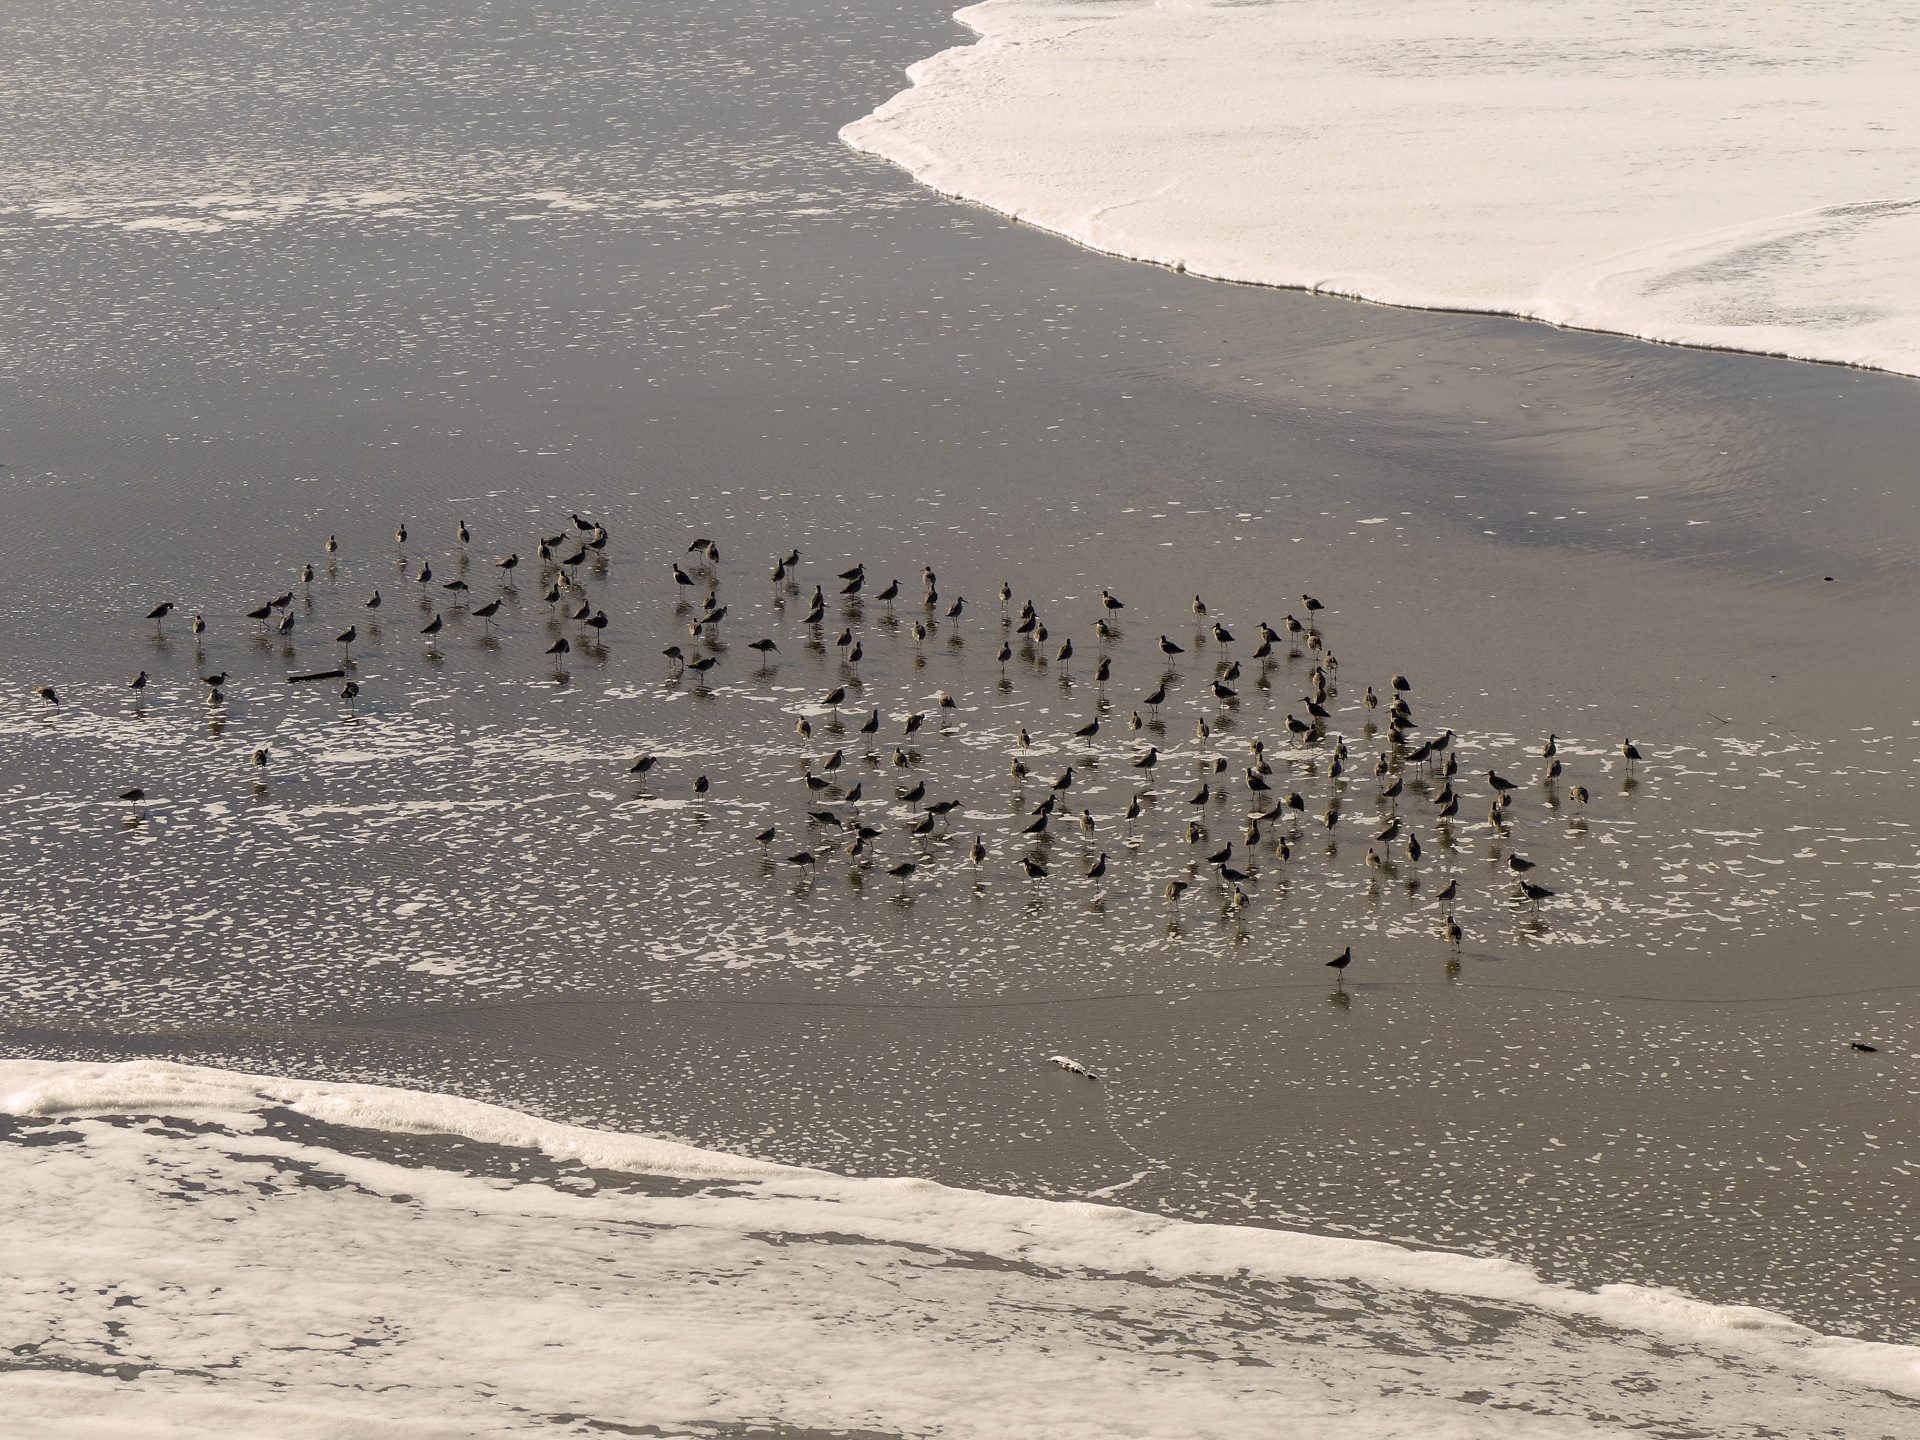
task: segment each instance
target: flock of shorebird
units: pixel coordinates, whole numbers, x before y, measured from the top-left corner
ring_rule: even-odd
[[[1129,849],[1137,822],[1163,799],[1156,785],[1183,762],[1164,753],[1162,707],[1182,679],[1182,658],[1214,646],[1201,686],[1213,713],[1196,719],[1195,774],[1183,781],[1189,861],[1163,887],[1170,906],[1199,885],[1212,887],[1229,913],[1248,907],[1257,875],[1292,859],[1313,813],[1329,839],[1355,802],[1372,808],[1365,863],[1376,876],[1393,876],[1403,855],[1413,893],[1425,847],[1401,800],[1423,797],[1434,807],[1433,840],[1448,850],[1463,801],[1454,732],[1417,726],[1407,677],[1395,674],[1380,695],[1369,685],[1359,703],[1361,743],[1385,742],[1370,760],[1353,756],[1344,737],[1330,732],[1340,664],[1325,642],[1322,601],[1306,594],[1278,628],[1261,621],[1245,662],[1235,658],[1236,635],[1196,594],[1191,647],[1161,633],[1157,681],[1120,720],[1106,691],[1122,641],[1122,598],[1109,589],[1100,592],[1091,665],[1098,696],[1091,716],[1048,744],[1019,726],[1008,744],[1016,794],[1011,853],[1028,882],[1043,883],[1061,869],[1048,847],[1059,831],[1078,836],[1080,876],[1095,887],[1105,882],[1115,853],[1098,845],[1102,827],[1119,822]],[[882,707],[865,699],[859,668],[869,643],[912,641],[915,668],[945,621],[956,646],[967,597],[943,598],[933,569],[923,568],[917,603],[896,579],[871,587],[864,562],[841,571],[801,600],[800,554],[792,549],[772,562],[773,612],[784,620],[798,606],[799,645],[823,664],[837,655],[834,672],[816,700],[796,707],[804,797],[789,825],[802,837],[801,848],[776,850],[780,821],[753,836],[769,868],[783,862],[811,875],[842,854],[855,883],[875,868],[900,881],[902,897],[914,875],[939,862],[935,846],[954,842],[976,877],[991,851],[984,833],[952,833],[953,819],[980,813],[960,798],[934,798],[920,746],[962,724],[957,700],[943,691],[883,720]],[[717,544],[700,536],[670,568],[676,612],[689,638],[665,648],[673,679],[704,691],[727,652]],[[1285,746],[1275,751],[1254,736],[1238,765],[1217,750],[1247,682],[1269,689],[1277,655],[1280,665],[1311,658],[1298,711],[1285,714]],[[1015,606],[1012,588],[998,587],[998,650],[1003,690],[1010,663],[1072,672],[1073,639],[1055,637],[1030,599]],[[1069,801],[1078,773],[1102,763],[1094,738],[1117,722],[1133,737],[1126,763],[1137,776],[1123,810],[1103,819]],[[1508,847],[1504,856],[1510,902],[1535,912],[1554,895],[1529,859]],[[1487,827],[1508,839],[1517,783],[1489,768]],[[1461,882],[1455,873],[1435,892],[1441,936],[1456,953],[1464,934],[1454,912]],[[1557,735],[1540,748],[1547,805],[1559,807],[1563,764]],[[1210,834],[1212,807],[1239,798],[1245,803],[1226,837]],[[1056,747],[1081,759],[1048,776],[1035,773],[1039,753]],[[766,676],[783,652],[771,635],[748,642]],[[1296,775],[1324,776],[1324,799],[1311,805],[1291,784]],[[631,775],[651,776],[657,757],[643,753],[630,764]],[[1327,963],[1339,982],[1352,959],[1350,947]],[[1640,750],[1625,740],[1619,749],[1630,774]],[[1589,790],[1569,781],[1568,799],[1584,807]],[[712,782],[702,773],[690,781],[694,795],[708,795]],[[881,855],[891,835],[910,851]]]
[[[1199,686],[1205,698],[1181,811],[1190,858],[1162,889],[1172,907],[1195,888],[1210,888],[1228,913],[1243,910],[1263,869],[1285,870],[1315,818],[1333,855],[1335,831],[1351,808],[1369,811],[1365,864],[1374,877],[1392,877],[1406,864],[1408,893],[1418,893],[1424,845],[1403,800],[1431,805],[1430,842],[1450,851],[1464,798],[1454,732],[1415,723],[1409,679],[1398,673],[1358,701],[1358,744],[1378,748],[1369,759],[1332,730],[1340,663],[1326,643],[1323,602],[1307,594],[1278,628],[1260,621],[1244,662],[1233,653],[1242,642],[1196,594],[1189,645],[1158,635],[1159,673],[1132,708],[1114,704],[1106,692],[1122,642],[1122,598],[1104,588],[1093,621],[1094,713],[1053,741],[1037,743],[1024,724],[1010,738],[1015,862],[1028,881],[1039,885],[1062,868],[1049,849],[1059,831],[1078,836],[1080,877],[1098,887],[1108,875],[1114,852],[1098,847],[1102,826],[1120,822],[1123,849],[1135,849],[1134,827],[1163,800],[1158,785],[1187,761],[1167,753],[1162,708],[1190,665],[1213,647]],[[896,580],[872,588],[863,562],[841,571],[801,601],[800,554],[792,550],[773,560],[771,612],[785,622],[801,603],[796,644],[835,670],[815,701],[797,707],[803,806],[788,824],[805,838],[779,857],[810,877],[839,854],[856,883],[876,866],[902,885],[938,860],[935,847],[967,839],[950,831],[953,817],[979,814],[959,798],[933,798],[920,746],[961,723],[956,700],[945,692],[884,722],[880,705],[867,702],[860,668],[868,645],[912,641],[914,669],[945,625],[950,648],[960,646],[966,597],[942,598],[934,570],[923,568],[917,603]],[[568,529],[537,539],[529,566],[546,605],[557,681],[564,683],[570,621],[582,652],[603,660],[608,613],[591,599],[588,578],[607,574],[607,527],[573,513]],[[727,652],[718,544],[700,536],[669,566],[673,609],[688,638],[664,648],[671,683],[703,691]],[[483,644],[496,644],[492,622],[515,590],[519,552],[492,559],[498,590],[479,604],[468,581],[470,532],[461,521],[454,576],[436,580],[431,558],[409,557],[406,524],[396,528],[397,571],[418,588],[425,651],[434,656],[449,616],[481,619]],[[1054,636],[1031,599],[1015,605],[1012,588],[999,585],[996,662],[1006,691],[1008,665],[1053,668],[1071,686],[1075,642]],[[1273,670],[1311,661],[1277,750],[1250,736],[1237,764],[1220,751],[1246,683],[1270,691]],[[1136,775],[1123,810],[1103,820],[1070,802],[1077,775],[1102,764],[1096,737],[1118,723],[1131,735],[1124,764]],[[360,693],[351,655],[363,622],[377,639],[384,599],[377,588],[364,601],[366,619],[337,631],[338,664],[287,676],[289,683],[342,681],[338,695],[350,709]],[[1536,912],[1554,896],[1529,859],[1507,846],[1503,862],[1509,903]],[[291,660],[296,592],[291,587],[243,613],[260,640],[283,637]],[[1519,783],[1488,768],[1486,826],[1505,842]],[[1464,936],[1454,910],[1461,877],[1452,872],[1433,894],[1441,936],[1456,954]],[[1546,804],[1557,809],[1563,766],[1557,735],[1539,749]],[[785,657],[772,635],[749,641],[763,678]],[[977,883],[990,846],[978,831],[958,848]],[[779,821],[752,837],[769,870],[775,865]],[[224,704],[225,672],[197,676],[209,706]],[[179,602],[161,601],[145,613],[160,640]],[[1056,747],[1073,757],[1053,776],[1035,774],[1040,755]],[[1311,804],[1294,785],[1298,775],[1319,778],[1323,796]],[[190,621],[197,670],[207,621],[195,612]],[[1629,782],[1641,752],[1628,740],[1619,745]],[[1222,837],[1214,806],[1242,801]],[[297,574],[309,610],[316,572],[308,563]],[[881,857],[891,827],[911,852]],[[628,773],[648,778],[657,758],[643,753]],[[1326,963],[1340,977],[1353,958],[1350,948]],[[324,562],[332,579],[339,545],[329,536]],[[1569,780],[1568,799],[1583,807],[1589,790]],[[138,696],[151,681],[144,669],[127,683]],[[880,735],[890,723],[899,726],[886,757]],[[689,781],[696,797],[711,793],[708,776]],[[52,685],[35,690],[47,705],[62,703]],[[262,746],[251,761],[263,773],[272,755]],[[146,792],[132,787],[119,798],[137,806]],[[889,761],[898,780],[880,780]]]
[[[495,593],[477,604],[469,580],[471,532],[463,519],[454,526],[458,549],[453,577],[436,577],[431,556],[409,553],[409,531],[404,521],[395,528],[395,565],[404,586],[408,578],[417,587],[419,610],[427,619],[417,628],[429,656],[439,656],[439,641],[451,618],[472,617],[483,622],[482,643],[496,644],[493,627],[503,605],[518,596],[514,578],[522,563],[518,551],[490,560],[500,579]],[[591,603],[582,567],[604,576],[609,533],[603,524],[582,519],[571,514],[571,528],[535,540],[541,598],[548,606],[553,630],[563,630],[563,619],[578,624],[578,650],[596,659],[605,659],[603,636],[611,621],[604,610]],[[362,603],[365,618],[346,625],[331,637],[339,659],[333,666],[286,675],[288,684],[340,681],[339,698],[351,712],[362,692],[354,677],[353,646],[364,639],[380,639],[380,617],[387,612],[387,598],[375,587]],[[242,612],[255,640],[265,645],[281,640],[283,658],[294,657],[294,633],[303,621],[294,611],[299,601],[311,612],[313,585],[320,576],[311,562],[300,565],[296,584]],[[197,675],[205,703],[217,710],[227,704],[227,671]],[[166,643],[166,622],[185,607],[177,600],[160,600],[143,617],[154,624],[155,642]],[[563,633],[553,635],[544,653],[555,657],[557,680],[565,681],[566,658],[577,646]],[[191,612],[189,624],[196,670],[204,659],[203,643],[210,627],[203,613]],[[327,580],[337,578],[338,538],[330,534],[324,547]],[[64,704],[58,690],[51,683],[34,686],[35,698],[52,707]],[[136,698],[143,697],[154,679],[143,668],[126,683]],[[270,746],[253,750],[249,764],[263,773],[272,761]],[[143,787],[122,790],[119,799],[137,806],[147,798]],[[128,817],[137,823],[141,817],[137,809]]]

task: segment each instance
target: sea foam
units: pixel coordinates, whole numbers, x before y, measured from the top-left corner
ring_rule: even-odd
[[[321,1436],[778,1432],[967,1436],[1575,1437],[1682,1428],[1692,1435],[1920,1433],[1920,1350],[1824,1337],[1774,1314],[1621,1285],[1590,1293],[1550,1284],[1511,1262],[1265,1229],[1182,1223],[1113,1206],[980,1194],[913,1180],[849,1178],[556,1123],[456,1097],[242,1075],[164,1063],[1,1062],[0,1207],[7,1233],[0,1403],[11,1436],[239,1434]],[[540,1180],[513,1178],[520,1164],[456,1168],[457,1145],[402,1164],[363,1142],[367,1135],[460,1137],[500,1152],[557,1161]]]
[[[1222,279],[1313,289],[1408,306],[1503,313],[1666,341],[1920,373],[1920,14],[1890,0],[1838,8],[1805,0],[1734,4],[1480,0],[1339,4],[1323,0],[989,0],[957,14],[982,39],[912,66],[913,86],[841,132],[850,145],[897,162],[935,190],[967,198],[1104,251]]]

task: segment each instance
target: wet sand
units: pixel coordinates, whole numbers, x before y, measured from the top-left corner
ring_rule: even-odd
[[[1047,1194],[1112,1192],[1139,1206],[1508,1254],[1578,1281],[1649,1280],[1861,1335],[1909,1339],[1916,845],[1911,837],[1915,388],[1892,378],[1220,285],[1103,259],[924,194],[831,138],[952,33],[939,13],[848,11],[826,19],[759,10],[737,38],[665,10],[656,107],[703,117],[675,154],[683,194],[725,197],[653,213],[643,200],[513,224],[476,199],[354,230],[235,228],[219,236],[16,228],[0,600],[10,632],[3,970],[12,1053],[138,1054],[414,1084],[791,1161]],[[1237,916],[1203,883],[1171,914],[1159,889],[1195,857],[1179,834],[1197,757],[1280,743],[1312,659],[1282,659],[1230,707],[1200,702],[1212,648],[1194,644],[1194,591],[1242,635],[1318,594],[1340,666],[1335,728],[1366,758],[1357,694],[1405,671],[1421,725],[1458,729],[1467,772],[1494,765],[1524,784],[1511,838],[1485,826],[1486,788],[1467,782],[1450,849],[1422,803],[1403,801],[1429,858],[1380,876],[1359,863],[1380,808],[1356,766],[1332,855],[1310,822],[1289,866],[1266,865]],[[795,544],[807,589],[859,559],[916,597],[923,562],[972,608],[919,650],[869,602],[859,697],[892,717],[948,689],[962,706],[915,772],[967,804],[911,883],[765,866],[750,836],[767,822],[806,844],[801,762],[852,740],[792,731],[840,670],[763,576]],[[579,509],[610,525],[607,648],[552,684],[549,611],[525,578],[493,644],[457,615],[434,663],[417,637],[416,564],[475,575]],[[658,650],[687,636],[664,568],[697,533],[720,541],[729,648],[706,694],[673,678]],[[1047,883],[1019,875],[1016,815],[1043,792],[1006,774],[1017,725],[1042,741],[1036,776],[1077,759],[1100,837],[1055,836]],[[1129,847],[1116,813],[1135,783],[1124,717],[1160,677],[1159,633],[1188,646],[1153,740],[1178,757]],[[359,715],[283,676],[336,659],[328,639],[377,583],[392,617],[358,654]],[[1002,579],[1082,648],[1069,681],[1054,663],[995,664]],[[1067,733],[1095,711],[1093,601],[1109,584],[1128,602],[1093,767]],[[313,560],[291,655],[239,618]],[[164,644],[136,617],[174,595],[215,622],[198,656],[176,622]],[[1538,914],[1511,903],[1503,858],[1521,849],[1560,894]],[[1455,873],[1467,937],[1453,977],[1431,893]],[[1549,730],[1567,742],[1568,777],[1549,798],[1534,757]],[[744,150],[780,157],[781,190],[738,185]],[[721,73],[773,36],[785,47],[773,78]],[[1285,782],[1325,803],[1325,757],[1302,754]],[[1337,1004],[1320,961],[1349,942],[1360,956]],[[976,829],[993,842],[982,890],[957,852]],[[1610,750],[1629,733],[1649,756],[1630,788]],[[1095,1087],[1044,1065],[1063,1050],[1109,1074]],[[744,640],[777,634],[780,667],[758,675]],[[213,721],[192,675],[234,673]],[[137,827],[111,797],[135,782],[152,796]],[[643,792],[625,765],[641,749],[665,757]],[[1237,835],[1243,809],[1208,805],[1210,833]],[[1103,847],[1116,862],[1099,890],[1078,869]],[[888,815],[885,859],[920,852]],[[244,762],[268,742],[277,758],[264,788]],[[140,668],[156,678],[138,707],[121,687]],[[858,767],[876,797],[898,772]],[[453,521],[477,534],[462,572]]]

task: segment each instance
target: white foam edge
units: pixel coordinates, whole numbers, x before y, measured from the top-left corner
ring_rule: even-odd
[[[1920,1398],[1920,1348],[1826,1335],[1760,1307],[1709,1303],[1665,1288],[1613,1283],[1589,1292],[1547,1281],[1515,1261],[1283,1230],[1182,1221],[1113,1205],[986,1194],[908,1178],[859,1178],[768,1162],[640,1135],[568,1125],[462,1097],[375,1085],[289,1079],[158,1061],[94,1062],[0,1059],[0,1114],[50,1119],[153,1114],[252,1130],[265,1110],[284,1108],[325,1123],[397,1134],[440,1134],[538,1153],[600,1169],[754,1187],[754,1198],[783,1201],[782,1228],[796,1232],[810,1219],[821,1233],[856,1233],[881,1242],[920,1245],[1063,1271],[1280,1282],[1293,1278],[1345,1281],[1499,1301],[1758,1359],[1781,1369]]]

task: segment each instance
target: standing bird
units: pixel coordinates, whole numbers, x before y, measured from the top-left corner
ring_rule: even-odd
[[[420,633],[429,637],[429,649],[437,647],[437,637],[443,627],[442,617],[436,613],[428,623],[422,627]]]
[[[1344,971],[1352,962],[1351,948],[1347,947],[1332,959],[1325,963],[1325,968],[1332,968],[1336,970],[1337,979],[1343,981]]]
[[[336,636],[336,640],[343,648],[343,657],[350,659],[351,645],[357,638],[357,627],[350,625]]]
[[[470,541],[470,533],[463,519],[457,523],[456,534],[458,541],[463,547]]]
[[[1626,764],[1627,773],[1631,775],[1634,763],[1642,759],[1641,753],[1632,743],[1629,739],[1623,739],[1620,748],[1620,752]]]
[[[356,682],[348,681],[343,686],[340,692],[340,697],[351,709],[360,692],[360,687]]]
[[[1172,641],[1164,633],[1159,640],[1159,647],[1162,653],[1170,657],[1184,653],[1184,648]]]
[[[486,630],[490,633],[491,621],[498,612],[502,602],[497,597],[487,603],[474,609],[472,615],[483,620]]]
[[[407,528],[403,521],[396,528],[395,537],[398,545],[403,546],[406,544],[408,535]]]
[[[156,623],[156,634],[164,634],[163,623],[164,619],[174,608],[174,601],[161,603],[151,608],[146,617]]]
[[[56,706],[62,705],[62,701],[53,687],[49,685],[40,685],[35,688],[35,695],[44,702]]]
[[[365,607],[371,610],[378,610],[381,606],[383,602],[379,591],[376,588],[364,603]]]
[[[128,688],[137,692],[144,690],[148,683],[148,675],[146,671],[142,670],[128,682]]]

